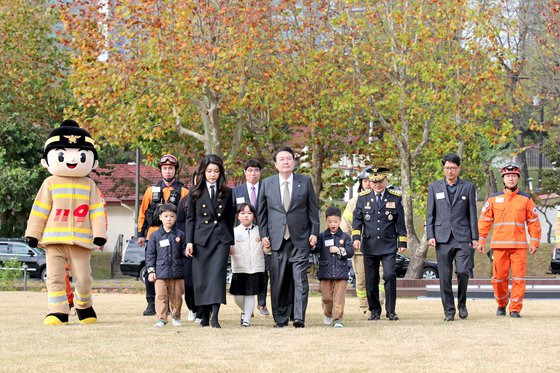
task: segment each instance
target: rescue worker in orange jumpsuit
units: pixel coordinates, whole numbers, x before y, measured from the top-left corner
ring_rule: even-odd
[[[535,253],[539,246],[541,234],[541,228],[535,204],[528,194],[518,189],[518,184],[520,176],[520,168],[513,163],[508,163],[501,169],[504,185],[504,191],[493,194],[484,205],[478,223],[480,239],[477,247],[478,251],[484,253],[484,245],[493,224],[494,228],[490,247],[493,251],[493,275],[491,281],[493,285],[495,298],[498,304],[497,316],[505,316],[509,300],[509,310],[511,318],[519,318],[523,303],[526,287],[525,278],[528,246],[531,254]],[[508,298],[509,276],[510,267],[512,272],[512,286],[511,293]],[[526,225],[531,241],[527,244]]]
[[[171,154],[165,154],[157,164],[162,176],[162,180],[155,185],[148,187],[145,193],[139,210],[138,223],[138,246],[144,246],[151,234],[157,230],[161,224],[158,211],[159,206],[164,203],[171,203],[177,206],[182,198],[186,197],[188,193],[188,189],[176,179],[179,172],[180,166],[176,157]],[[146,281],[146,299],[148,304],[143,314],[145,316],[151,316],[156,314],[155,307],[155,290],[153,282]],[[179,228],[184,231],[184,226]]]

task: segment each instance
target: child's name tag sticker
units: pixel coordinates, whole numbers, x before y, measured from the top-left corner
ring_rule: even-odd
[[[243,197],[237,197],[236,199],[236,203],[238,204],[245,203],[245,198]]]
[[[504,197],[496,197],[495,202],[498,203],[503,203],[504,201]]]
[[[163,239],[165,240],[160,240],[159,243],[161,247],[171,246],[170,245],[170,243],[169,239]]]
[[[243,235],[237,235],[236,237],[236,241],[240,242],[244,242],[245,240],[245,236]]]
[[[436,193],[436,199],[444,199],[445,197],[445,193],[443,192],[438,192],[440,193]]]
[[[161,187],[159,186],[152,186],[152,193],[159,193],[161,191]]]
[[[396,203],[394,202],[387,202],[386,204],[386,208],[396,208]]]
[[[334,246],[334,239],[327,239],[329,240],[325,240],[325,246],[327,247]]]

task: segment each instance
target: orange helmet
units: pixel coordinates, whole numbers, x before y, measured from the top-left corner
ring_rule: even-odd
[[[517,174],[519,177],[521,173],[519,166],[518,166],[514,163],[507,163],[501,170],[501,175],[502,177],[507,174]]]
[[[174,166],[177,171],[179,168],[179,163],[177,159],[174,155],[170,154],[167,154],[163,156],[158,163],[158,167],[160,170],[162,166],[165,165],[170,165]]]

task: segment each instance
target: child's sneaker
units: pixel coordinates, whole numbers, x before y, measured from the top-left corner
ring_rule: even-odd
[[[324,319],[323,324],[327,326],[330,326],[331,325],[333,320],[332,321],[332,317],[325,316]]]
[[[343,322],[337,321],[333,324],[334,329],[335,328],[342,328],[344,327],[342,323]]]
[[[172,322],[173,326],[181,326],[182,324],[181,320],[179,319],[173,319]]]
[[[153,325],[156,327],[161,328],[165,326],[166,324],[167,323],[163,320],[157,320],[155,324]]]

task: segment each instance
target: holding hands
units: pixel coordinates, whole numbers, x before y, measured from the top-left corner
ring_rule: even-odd
[[[192,243],[188,243],[186,246],[185,255],[188,257],[192,257],[193,253],[193,245]]]
[[[313,248],[316,246],[317,240],[317,236],[313,235],[312,234],[309,238],[309,243],[312,249]]]
[[[340,254],[340,248],[335,246],[330,246],[329,251],[332,254]]]
[[[264,237],[263,239],[262,237],[262,241],[261,239],[264,248],[270,248],[270,246],[271,246],[269,237]]]

